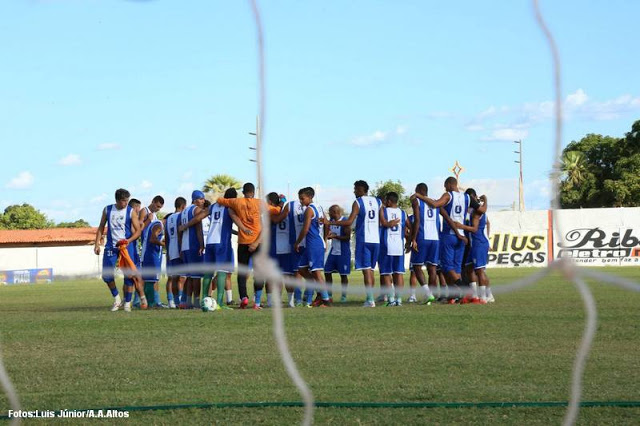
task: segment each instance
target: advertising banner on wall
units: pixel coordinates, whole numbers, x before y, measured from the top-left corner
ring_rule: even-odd
[[[640,266],[640,208],[612,208],[610,209],[595,209],[565,210],[557,212],[557,223],[554,233],[555,244],[554,251],[555,258],[572,258],[578,263],[583,265],[602,266],[610,265],[617,266]]]
[[[519,266],[532,267],[542,267],[547,265],[548,261],[549,246],[548,233],[548,211],[534,211],[524,212],[506,211],[493,213],[488,216],[490,227],[489,267],[515,267]]]
[[[28,269],[18,270],[0,271],[0,285],[20,284],[29,283],[51,283],[53,279],[53,272],[52,268],[40,268],[38,269]]]

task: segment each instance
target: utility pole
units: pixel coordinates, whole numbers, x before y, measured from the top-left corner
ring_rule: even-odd
[[[522,149],[522,140],[514,141],[514,143],[518,144],[518,151],[513,152],[519,155],[519,160],[515,160],[514,162],[519,164],[519,173],[518,196],[518,203],[519,211],[522,212],[525,210],[524,194],[523,181],[523,170]]]
[[[260,174],[261,163],[260,162],[261,151],[259,149],[261,145],[261,141],[260,126],[259,116],[256,116],[256,128],[255,132],[249,132],[248,131],[249,135],[255,136],[256,140],[255,146],[249,146],[250,150],[256,151],[256,158],[250,158],[249,161],[256,163],[258,175]],[[261,198],[259,182],[256,182],[256,198]]]

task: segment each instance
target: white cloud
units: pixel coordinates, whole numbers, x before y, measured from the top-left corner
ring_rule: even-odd
[[[555,101],[548,100],[539,102],[529,102],[513,107],[505,106],[499,107],[491,106],[480,112],[464,126],[467,131],[479,131],[489,128],[500,128],[481,140],[503,140],[510,139],[514,135],[509,136],[507,129],[516,130],[527,129],[541,122],[552,120],[555,114]],[[589,97],[585,90],[579,88],[575,91],[567,95],[563,101],[562,106],[565,119],[600,120],[612,120],[620,118],[625,114],[629,114],[640,111],[640,97],[626,94],[604,101],[598,101]],[[497,119],[508,124],[495,125]],[[520,136],[515,137],[520,138],[524,132],[519,132]]]
[[[80,156],[76,154],[69,154],[59,160],[58,164],[64,166],[69,166],[78,165],[82,163]]]
[[[27,189],[31,187],[34,181],[34,176],[28,171],[24,171],[19,173],[16,177],[12,178],[9,182],[5,184],[5,187],[9,189]]]
[[[103,203],[107,198],[107,194],[105,193],[103,193],[99,195],[91,198],[89,201],[89,203],[94,204]]]
[[[193,171],[186,171],[182,176],[182,180],[185,181],[189,180],[191,179],[193,175]]]
[[[122,147],[118,144],[114,143],[103,143],[98,145],[97,149],[101,151],[108,150],[117,150],[121,148]]]
[[[140,185],[140,189],[142,190],[146,190],[150,189],[153,185],[150,181],[146,180],[143,180]]]
[[[528,130],[521,129],[505,128],[501,128],[492,131],[491,135],[481,138],[481,139],[485,141],[513,141],[522,139],[526,139],[528,135]]]
[[[185,182],[180,185],[177,189],[177,193],[180,194],[186,198],[185,194],[190,195],[192,191],[197,188],[193,182]]]
[[[196,145],[193,144],[189,145],[183,146],[183,148],[189,151],[194,151],[198,149],[198,147]]]
[[[379,144],[385,141],[388,136],[388,132],[377,130],[371,134],[363,136],[359,136],[351,140],[350,143],[351,145],[360,146],[369,146]]]
[[[348,144],[362,147],[367,146],[373,146],[381,144],[389,141],[393,136],[400,137],[406,135],[408,131],[408,127],[403,125],[398,125],[394,130],[390,131],[377,130],[370,134],[356,137],[350,140]]]
[[[566,105],[569,106],[577,107],[582,105],[586,103],[589,99],[586,93],[580,88],[575,92],[571,94],[568,95],[566,99]]]

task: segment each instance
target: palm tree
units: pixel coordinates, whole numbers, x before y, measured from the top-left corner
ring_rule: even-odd
[[[562,170],[566,177],[566,182],[571,183],[574,187],[582,183],[586,177],[587,169],[587,161],[584,153],[577,151],[569,151],[564,153],[562,160]]]
[[[232,188],[239,189],[242,187],[242,182],[232,176],[224,174],[217,174],[207,179],[203,185],[202,190],[207,194],[209,199],[213,201],[222,195],[228,188]]]

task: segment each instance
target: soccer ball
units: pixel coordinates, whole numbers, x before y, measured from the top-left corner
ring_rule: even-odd
[[[205,312],[211,312],[217,310],[218,306],[216,300],[210,297],[206,297],[202,300],[201,307],[202,311]]]

